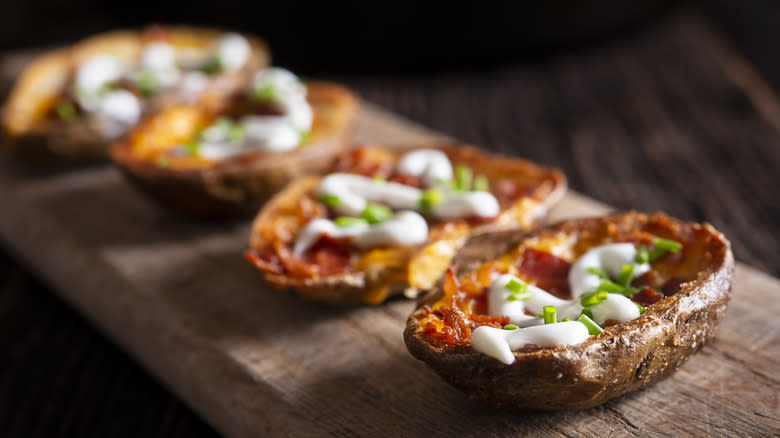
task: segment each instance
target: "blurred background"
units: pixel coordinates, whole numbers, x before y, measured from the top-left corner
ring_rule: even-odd
[[[456,138],[563,168],[572,188],[617,207],[664,211],[684,219],[710,221],[732,238],[737,259],[780,276],[780,203],[776,194],[780,161],[780,109],[770,87],[780,88],[780,62],[776,47],[780,37],[780,2],[772,0],[727,1],[617,0],[516,2],[318,2],[312,1],[252,2],[235,0],[99,2],[94,0],[6,1],[0,8],[0,55],[60,45],[107,29],[140,27],[152,23],[181,23],[222,27],[258,34],[271,44],[275,62],[305,76],[324,76],[347,83],[368,100]],[[0,245],[0,436],[213,436],[215,432],[129,358],[66,305]],[[736,51],[759,76],[728,76],[729,61],[711,59],[721,42]],[[712,41],[698,26],[712,30],[719,38]]]

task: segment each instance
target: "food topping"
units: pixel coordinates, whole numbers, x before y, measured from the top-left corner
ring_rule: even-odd
[[[295,245],[295,253],[301,253],[314,244],[320,235],[325,234],[331,237],[340,237],[348,235],[355,238],[354,243],[357,247],[396,246],[410,246],[423,243],[427,237],[427,223],[415,210],[442,220],[476,217],[491,218],[499,214],[499,206],[495,197],[488,192],[469,191],[464,185],[458,190],[450,188],[454,174],[448,157],[442,151],[431,149],[419,149],[409,153],[400,159],[397,165],[398,172],[433,187],[423,189],[410,185],[374,177],[347,173],[333,173],[322,179],[317,190],[318,198],[335,212],[350,217],[359,217],[365,220],[362,224],[342,219],[343,223],[349,222],[351,226],[339,228],[337,223],[326,219],[318,219],[308,224],[298,236]],[[388,221],[392,209],[403,210]],[[376,238],[379,232],[388,234],[386,238]],[[402,214],[406,222],[397,222],[398,216]],[[407,234],[403,239],[395,235],[396,231],[400,234]],[[354,233],[369,232],[367,235]]]
[[[93,117],[99,130],[106,139],[116,138],[138,121],[142,113],[142,99],[166,90],[176,89],[179,98],[186,103],[194,103],[206,88],[209,78],[196,66],[189,66],[186,59],[180,58],[175,47],[165,41],[165,35],[147,40],[136,63],[108,54],[95,55],[79,65],[75,73],[72,89],[66,91],[54,108],[54,112],[61,120],[75,121],[82,113]],[[219,68],[213,71],[233,71],[245,65],[251,52],[248,40],[237,34],[227,34],[218,41],[207,55],[207,61],[203,61],[202,53],[198,62],[214,63],[210,60],[218,59]]]
[[[634,279],[650,272],[649,258],[643,256],[641,252],[655,253],[654,260],[667,253],[679,251],[682,247],[678,242],[662,240],[666,243],[658,244],[659,239],[654,239],[652,252],[642,245],[639,251],[633,243],[614,243],[592,247],[574,262],[568,272],[570,299],[562,299],[509,273],[496,275],[487,289],[486,314],[504,317],[518,330],[500,330],[491,326],[480,326],[472,331],[471,342],[474,349],[508,364],[514,361],[512,351],[530,344],[541,346],[572,345],[584,341],[588,335],[602,333],[601,325],[620,323],[634,319],[644,312],[644,307],[639,303],[655,302],[651,295],[664,296],[650,287],[632,287]],[[539,250],[525,249],[533,254]],[[636,294],[637,301],[628,298]],[[541,266],[533,271],[545,270]]]

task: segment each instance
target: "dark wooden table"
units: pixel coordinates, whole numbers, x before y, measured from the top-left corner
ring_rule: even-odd
[[[710,221],[731,238],[737,259],[780,276],[778,170],[780,166],[780,147],[776,131],[780,113],[770,89],[760,78],[732,73],[743,94],[713,86],[717,82],[704,71],[699,81],[680,83],[676,71],[700,67],[696,44],[716,42],[691,40],[665,41],[676,17],[669,17],[623,40],[571,54],[562,54],[529,63],[476,72],[399,77],[360,76],[334,77],[351,85],[366,99],[461,140],[561,167],[568,175],[571,187],[616,207],[664,211],[684,219]],[[6,251],[0,251],[0,436],[210,436],[216,433],[37,280]],[[768,84],[780,85],[780,73],[770,56],[771,45],[761,48],[762,41],[772,41],[771,16],[735,17],[736,24],[717,8],[703,12],[766,76]],[[691,55],[683,59],[670,59],[668,64],[657,62],[668,48]],[[740,27],[740,21],[761,24],[753,30]]]

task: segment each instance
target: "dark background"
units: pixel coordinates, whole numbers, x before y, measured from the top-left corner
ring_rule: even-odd
[[[208,24],[258,33],[272,44],[276,62],[303,74],[345,78],[367,97],[437,128],[477,143],[490,139],[485,133],[460,134],[463,120],[455,116],[429,120],[422,109],[409,102],[452,100],[459,103],[460,90],[440,85],[438,97],[424,96],[431,84],[440,84],[443,77],[457,84],[481,81],[486,72],[539,62],[548,57],[571,52],[585,52],[656,29],[659,24],[678,14],[697,14],[722,33],[776,89],[780,86],[780,64],[776,46],[780,38],[780,2],[767,0],[742,2],[721,0],[705,2],[625,1],[471,2],[462,6],[387,2],[367,2],[346,6],[323,2],[296,2],[252,3],[228,0],[206,3],[179,1],[164,3],[149,1],[119,2],[31,0],[0,5],[0,52],[57,44],[116,27],[138,27],[150,22]],[[0,436],[210,436],[216,433],[30,274],[0,246]],[[777,240],[777,183],[745,202],[764,212],[750,223],[757,224]],[[778,276],[777,257],[735,245],[738,258]],[[700,220],[703,215],[685,195],[665,201],[671,213]],[[610,204],[626,207],[626,200],[596,188],[575,177],[571,186]],[[776,169],[772,180],[779,183]],[[480,117],[478,105],[472,110]],[[644,208],[655,207],[651,201]]]

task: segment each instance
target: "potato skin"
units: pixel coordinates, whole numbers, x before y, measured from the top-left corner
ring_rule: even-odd
[[[648,307],[640,317],[622,324],[606,327],[602,333],[576,346],[547,348],[526,352],[515,352],[515,362],[509,365],[475,351],[469,346],[439,348],[428,343],[421,335],[421,327],[418,323],[419,309],[410,316],[403,334],[409,352],[432,367],[441,377],[473,398],[494,406],[519,411],[536,410],[543,411],[584,409],[601,404],[612,398],[646,387],[671,375],[694,353],[713,338],[716,325],[726,308],[733,285],[735,265],[729,242],[708,224],[699,226],[722,243],[711,265],[694,280],[683,284],[679,292]],[[437,289],[418,304],[434,303],[442,294]],[[648,219],[646,215],[633,212],[627,214],[640,221]],[[606,221],[617,220],[624,216],[619,215],[601,219]]]
[[[357,98],[349,90],[336,84],[324,82],[308,82],[310,100],[316,108],[318,101],[326,104],[334,119],[341,120],[338,124],[328,127],[316,141],[290,151],[253,153],[222,161],[207,167],[191,169],[166,168],[134,157],[129,142],[132,131],[111,147],[110,154],[112,159],[135,186],[165,206],[191,216],[206,218],[222,218],[246,216],[255,213],[262,203],[279,191],[291,180],[304,175],[321,173],[331,162],[332,158],[346,149],[357,104]]]
[[[35,59],[20,75],[3,108],[1,119],[8,150],[19,159],[30,164],[47,166],[105,161],[108,148],[112,141],[104,139],[88,124],[81,123],[69,124],[54,120],[41,120],[41,108],[56,99],[66,85],[76,66],[96,54],[108,52],[125,59],[136,58],[141,52],[143,31],[117,30],[89,37],[71,46],[46,53]],[[264,42],[250,35],[245,35],[252,48],[252,57],[246,66],[220,83],[219,87],[205,91],[204,100],[216,99],[222,92],[230,92],[247,81],[250,73],[270,63],[270,54]],[[173,44],[205,46],[227,31],[217,29],[182,26],[163,26]],[[152,102],[154,108],[160,106]]]
[[[504,223],[487,223],[470,228],[468,235],[451,242],[454,248],[461,248],[469,236],[476,236],[500,230],[506,230],[517,234],[519,228],[527,230],[539,225],[546,215],[547,211],[560,201],[567,189],[566,178],[560,170],[546,167],[518,158],[486,153],[472,146],[452,144],[425,145],[424,147],[440,149],[458,161],[472,164],[477,173],[490,174],[490,169],[499,169],[501,174],[514,176],[518,181],[529,180],[539,184],[540,191],[542,182],[550,185],[549,191],[536,208],[533,216],[524,217],[522,225],[507,218],[510,213],[504,212],[500,216]],[[359,270],[353,270],[342,274],[316,278],[295,278],[282,274],[263,272],[264,280],[273,287],[279,290],[291,291],[309,300],[337,305],[367,304],[378,304],[393,296],[401,294],[408,290],[409,284],[403,281],[391,281],[393,268],[387,268],[371,275]],[[261,232],[265,223],[277,214],[275,210],[292,198],[301,197],[314,188],[319,181],[317,177],[304,177],[292,182],[281,192],[268,201],[254,220],[250,241],[250,250],[260,248],[268,245]],[[421,148],[417,145],[388,147],[396,160],[409,151]],[[382,297],[372,295],[370,299],[365,298],[369,287],[385,287]]]

